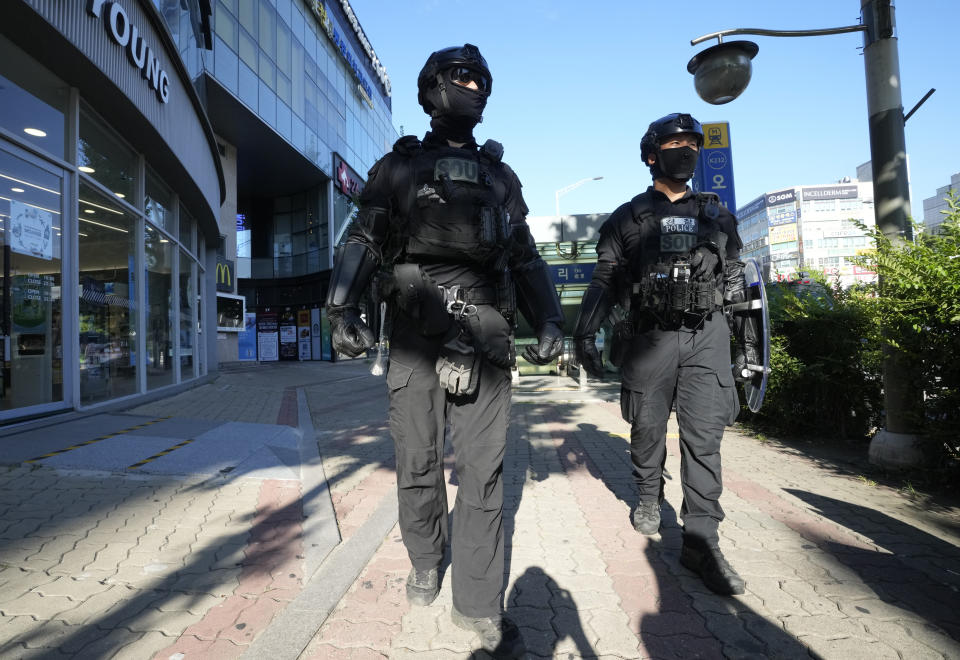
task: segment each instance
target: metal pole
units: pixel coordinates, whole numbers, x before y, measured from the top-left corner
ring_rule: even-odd
[[[910,201],[907,175],[905,137],[897,40],[894,34],[894,10],[891,0],[861,0],[861,19],[867,29],[864,35],[864,56],[876,225],[896,246],[912,240],[912,227],[909,220]],[[900,351],[889,348],[884,353],[884,389],[886,426],[871,442],[870,458],[875,462],[892,466],[914,465],[921,460],[916,445],[915,429],[909,420],[909,414],[919,396],[912,386],[908,361]]]

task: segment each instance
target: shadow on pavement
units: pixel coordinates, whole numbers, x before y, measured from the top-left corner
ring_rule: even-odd
[[[769,621],[740,599],[721,597],[711,593],[694,574],[679,564],[682,528],[672,504],[665,501],[662,508],[663,525],[660,536],[646,537],[644,553],[652,571],[648,605],[653,612],[644,613],[630,621],[631,628],[638,638],[641,652],[656,658],[703,658],[740,657],[817,658],[805,645],[783,630],[778,621]],[[536,452],[553,452],[561,458],[561,469],[552,471],[560,474],[583,468],[632,510],[637,504],[638,498],[630,467],[629,443],[618,434],[587,423],[578,423],[578,404],[545,404],[532,404],[527,413],[566,427],[576,424],[578,430],[552,430],[547,433],[555,439],[554,446],[536,450],[531,447],[531,462],[540,466],[551,462],[537,459]],[[623,526],[632,530],[629,514],[624,514]],[[535,478],[540,480],[553,475],[539,473]],[[589,520],[591,512],[585,509],[584,516]]]
[[[810,539],[827,551],[841,564],[853,570],[866,585],[874,591],[881,600],[910,611],[942,629],[955,640],[960,641],[960,623],[956,609],[960,587],[960,549],[937,537],[881,512],[856,504],[797,489],[783,489],[788,493],[810,505],[816,513],[868,538],[890,554],[856,547],[823,538]]]
[[[83,625],[63,626],[56,620],[38,623],[37,627],[10,640],[0,647],[0,655],[16,650],[18,644],[51,646],[45,642],[56,638],[56,646],[61,652],[82,657],[111,657],[119,645],[130,642],[126,637],[116,641],[105,639],[117,628],[139,630],[150,625],[149,620],[165,613],[152,611],[163,608],[165,603],[177,598],[177,610],[188,610],[225,582],[226,576],[215,575],[219,569],[211,568],[241,548],[246,548],[242,557],[238,557],[233,567],[242,570],[239,578],[253,584],[268,584],[275,578],[290,577],[290,562],[298,558],[291,554],[300,539],[296,523],[302,520],[302,511],[299,499],[262,517],[258,514],[251,528],[221,537],[216,544],[191,553],[186,566],[148,586],[141,587],[137,595],[117,603],[103,614],[86,621]],[[324,488],[318,488],[303,495],[304,499],[316,497]],[[226,598],[242,598],[243,589]],[[234,635],[244,644],[253,640],[242,640],[242,631]],[[270,598],[270,593],[252,593],[252,595]],[[226,568],[231,578],[236,577],[236,572]],[[238,631],[245,627],[238,624]]]

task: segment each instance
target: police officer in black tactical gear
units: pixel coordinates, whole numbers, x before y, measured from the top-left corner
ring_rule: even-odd
[[[652,173],[653,185],[614,211],[601,228],[597,247],[598,261],[592,280],[584,295],[574,335],[577,359],[590,376],[602,378],[603,366],[594,337],[614,303],[622,306],[626,319],[615,327],[622,381],[621,404],[623,418],[631,424],[631,458],[640,501],[631,518],[636,531],[650,536],[659,532],[668,417],[675,401],[680,435],[683,533],[682,564],[698,574],[712,591],[726,595],[743,593],[744,583],[720,553],[717,528],[724,515],[718,500],[722,491],[720,448],[724,427],[734,421],[739,410],[731,364],[730,330],[722,309],[726,301],[743,300],[744,281],[736,219],[713,194],[692,192],[686,183],[693,176],[703,138],[701,124],[688,114],[670,114],[651,123],[641,142],[641,157]]]
[[[472,136],[492,89],[490,69],[475,45],[467,44],[432,52],[418,77],[419,102],[431,118],[431,129],[422,140],[406,135],[370,170],[356,216],[336,260],[327,301],[334,348],[353,357],[373,346],[373,334],[361,320],[358,301],[376,271],[389,274],[384,291],[391,308],[390,361],[387,377],[390,400],[390,429],[395,442],[401,532],[413,566],[407,581],[407,599],[415,605],[430,605],[439,591],[438,573],[448,533],[443,461],[444,428],[449,423],[459,485],[453,517],[452,542],[453,622],[480,635],[484,649],[509,658],[524,653],[518,628],[502,614],[504,559],[502,524],[503,485],[501,476],[510,404],[516,307],[538,332],[538,342],[526,348],[524,358],[539,365],[553,361],[562,350],[562,309],[545,262],[539,256],[525,220],[527,211],[517,176],[502,160],[502,146],[490,139],[480,147]]]

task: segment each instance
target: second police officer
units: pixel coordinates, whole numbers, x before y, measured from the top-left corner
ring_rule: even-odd
[[[336,260],[327,301],[334,348],[353,357],[373,346],[373,334],[360,318],[359,301],[377,271],[389,270],[386,286],[379,287],[391,306],[390,362],[387,375],[390,403],[390,430],[395,443],[400,529],[413,567],[405,585],[410,603],[428,606],[439,592],[439,570],[448,534],[443,455],[445,427],[449,425],[459,483],[452,523],[452,619],[458,626],[477,632],[485,649],[505,658],[523,655],[523,642],[517,627],[502,614],[504,562],[502,470],[510,405],[514,323],[517,307],[538,334],[538,341],[524,350],[527,361],[549,364],[562,351],[562,309],[545,262],[539,256],[526,223],[527,210],[517,176],[502,160],[502,146],[490,139],[480,147],[472,136],[491,92],[492,76],[477,47],[467,44],[432,52],[418,76],[418,101],[431,117],[431,129],[422,140],[406,135],[370,170],[356,216]]]
[[[718,526],[724,516],[719,500],[722,489],[720,447],[725,425],[734,422],[739,408],[731,365],[730,331],[722,309],[725,301],[743,300],[744,279],[735,217],[710,193],[694,194],[686,184],[693,176],[703,138],[702,125],[688,114],[674,113],[652,122],[641,140],[641,157],[653,176],[653,185],[614,211],[601,228],[597,247],[598,263],[583,300],[574,335],[577,359],[592,377],[603,377],[603,367],[594,336],[615,303],[620,303],[628,316],[613,333],[622,341],[617,352],[622,381],[621,406],[623,418],[631,424],[631,460],[640,501],[631,518],[636,531],[648,535],[658,533],[663,496],[667,422],[675,402],[680,437],[683,535],[681,563],[699,575],[711,590],[726,595],[744,593],[744,582],[725,560],[719,548]],[[738,327],[738,364],[746,361],[745,352],[754,350]]]

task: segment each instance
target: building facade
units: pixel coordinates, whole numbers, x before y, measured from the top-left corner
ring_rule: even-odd
[[[329,356],[329,343],[318,342],[315,333],[322,333],[323,305],[337,243],[341,240],[370,167],[391,148],[398,136],[392,125],[390,80],[347,0],[211,0],[211,50],[198,46],[189,12],[179,0],[155,0],[205,105],[223,156],[227,193],[219,221],[220,234],[218,291],[221,321],[216,357],[223,363],[243,359],[317,359]],[[259,328],[254,343],[247,343],[255,318]]]
[[[744,244],[743,258],[756,258],[761,264],[768,282],[793,277],[799,272],[820,271],[831,280],[838,280],[844,286],[876,279],[876,273],[854,263],[855,258],[871,248],[871,240],[857,223],[870,227],[875,224],[872,183],[846,178],[839,183],[792,187],[763,194],[737,210],[739,234]]]
[[[948,201],[950,194],[960,195],[960,173],[956,173],[951,176],[951,180],[949,185],[938,188],[935,195],[929,198],[923,200],[923,211],[924,215],[923,220],[924,230],[932,233],[936,233],[944,219],[946,213],[950,211]]]
[[[212,277],[225,179],[214,136],[197,92],[158,11],[150,2],[133,0],[69,2],[50,0],[4,2],[0,22],[0,241],[2,248],[0,335],[3,359],[0,374],[0,425],[54,412],[100,408],[195,384],[214,368],[215,334],[210,327],[215,305]]]

